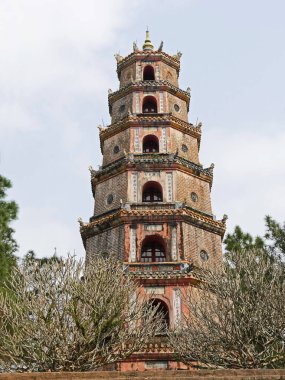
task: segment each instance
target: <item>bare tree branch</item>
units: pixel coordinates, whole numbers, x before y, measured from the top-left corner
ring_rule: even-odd
[[[245,368],[260,368],[265,367],[272,368],[285,367],[285,280],[283,263],[276,259],[269,256],[262,250],[245,250],[238,253],[228,253],[223,271],[217,272],[207,271],[198,288],[190,288],[185,300],[189,308],[189,314],[184,316],[184,324],[169,336],[175,351],[183,361],[198,366]]]
[[[68,259],[51,262],[44,264],[37,262],[30,263],[15,270],[10,281],[10,291],[12,298],[0,293],[0,366],[6,370],[16,369],[34,371],[84,371],[93,370],[102,366],[125,358],[145,345],[149,338],[161,332],[163,325],[155,308],[145,306],[149,301],[142,298],[138,287],[124,271],[122,263],[112,258],[105,259],[97,257],[88,262],[88,267],[70,257]]]

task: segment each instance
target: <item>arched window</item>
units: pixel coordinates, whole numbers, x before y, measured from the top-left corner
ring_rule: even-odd
[[[146,65],[148,66],[145,66],[143,73],[143,80],[155,80],[154,68],[150,65]]]
[[[143,140],[143,152],[146,153],[155,153],[159,152],[159,141],[156,135],[146,135]]]
[[[170,320],[169,319],[169,310],[167,304],[163,301],[159,299],[152,299],[151,302],[151,307],[156,308],[157,308],[155,314],[162,318],[165,326],[165,330],[169,327]]]
[[[143,113],[157,113],[157,104],[156,99],[152,96],[146,96],[143,101]]]
[[[162,189],[161,185],[157,182],[153,181],[148,181],[143,187],[143,191],[142,198],[143,202],[162,202],[163,200],[163,196]]]
[[[150,236],[146,238],[145,239],[142,245],[141,256],[141,262],[165,262],[166,260],[165,250],[164,245],[163,239],[158,236]]]

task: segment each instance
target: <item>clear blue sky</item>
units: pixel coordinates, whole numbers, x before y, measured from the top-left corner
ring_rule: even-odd
[[[81,216],[86,222],[93,212],[93,200],[90,187],[89,164],[96,168],[101,162],[97,124],[110,123],[107,101],[107,89],[118,89],[114,53],[125,55],[131,52],[133,40],[142,45],[147,24],[156,47],[163,39],[165,51],[171,54],[181,51],[183,55],[181,61],[180,87],[184,89],[190,86],[192,90],[190,121],[201,120],[204,124],[200,157],[206,168],[212,162],[216,163],[212,199],[214,213],[220,218],[225,213],[229,215],[228,232],[237,224],[253,234],[264,234],[264,215],[269,214],[281,222],[285,221],[285,99],[285,42],[285,1],[239,0],[153,1],[107,0],[103,1],[87,0],[0,0],[0,172],[12,180],[13,187],[8,196],[15,199],[20,206],[19,219],[14,225],[21,255],[31,248],[40,256],[53,254],[55,246],[59,255],[76,252],[77,256],[84,256],[77,220]]]

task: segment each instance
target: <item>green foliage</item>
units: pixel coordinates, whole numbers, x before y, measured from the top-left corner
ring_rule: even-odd
[[[243,232],[241,228],[242,227],[236,226],[234,230],[233,234],[227,234],[227,235],[224,241],[226,250],[228,252],[235,252],[240,251],[246,249],[261,249],[265,248],[265,244],[264,240],[260,237],[258,236],[254,238],[248,233]]]
[[[30,265],[34,263],[38,263],[40,265],[38,266],[43,266],[45,264],[59,263],[62,259],[55,254],[53,256],[49,257],[47,257],[37,258],[35,253],[33,250],[29,250],[26,254],[23,259],[23,264],[26,265]]]
[[[0,175],[0,288],[2,287],[4,282],[8,279],[12,269],[16,264],[16,257],[14,254],[17,250],[17,244],[13,236],[14,230],[10,227],[10,223],[17,218],[17,213],[18,209],[17,204],[13,201],[6,201],[6,193],[7,189],[11,188],[12,184],[8,179]]]
[[[281,258],[285,258],[285,222],[283,226],[276,221],[270,216],[265,216],[265,223],[266,231],[263,239],[259,236],[254,237],[248,233],[246,233],[242,230],[240,226],[236,226],[232,234],[228,234],[224,240],[226,255],[227,256],[229,252],[240,252],[244,250],[256,249],[265,252],[267,255]]]
[[[284,222],[282,227],[278,222],[277,222],[269,216],[265,216],[266,229],[265,238],[270,242],[267,246],[269,251],[273,252],[277,255],[285,257],[285,224]]]

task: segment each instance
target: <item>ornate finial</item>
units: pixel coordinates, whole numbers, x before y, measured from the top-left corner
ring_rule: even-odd
[[[186,91],[190,94],[191,94],[191,88],[189,87],[187,87]]]
[[[154,47],[152,43],[151,42],[148,27],[146,33],[146,38],[144,43],[143,46],[143,50],[150,51],[152,51]]]
[[[180,61],[180,59],[182,55],[183,54],[179,51],[178,50],[177,54],[173,55],[173,58],[178,59],[176,60]]]
[[[80,227],[83,227],[85,224],[82,219],[81,217],[78,218],[78,222],[80,225]]]
[[[96,170],[90,165],[88,168],[89,171],[91,175],[91,179],[92,178],[96,175]]]
[[[101,131],[107,129],[105,128],[101,125],[98,125],[97,128],[99,129],[100,133]]]
[[[115,53],[117,54],[114,54],[114,56],[116,59],[117,63],[121,62],[123,59],[123,58],[119,53]]]
[[[109,95],[112,94],[113,90],[112,92],[112,89],[108,89],[108,93]]]
[[[224,214],[222,219],[222,223],[224,223],[225,224],[228,218],[228,215]]]
[[[133,42],[133,50],[134,52],[138,52],[139,50],[136,42]]]
[[[158,51],[162,51],[163,47],[163,42],[162,40],[158,49]]]
[[[213,169],[214,169],[215,165],[214,163],[211,163],[210,168]]]

